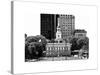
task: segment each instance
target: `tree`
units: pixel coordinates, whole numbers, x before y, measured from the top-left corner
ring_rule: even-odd
[[[37,40],[38,39],[34,36],[28,36],[26,39],[26,41],[30,43],[31,42],[36,42]]]
[[[37,42],[39,42],[43,44],[44,45],[48,44],[47,43],[46,38],[45,37],[41,35],[37,35],[36,38],[37,38]],[[42,41],[39,41],[40,40]]]
[[[38,58],[43,56],[43,51],[45,50],[45,46],[47,42],[45,37],[42,36],[42,35],[39,35],[35,36],[30,36],[26,38],[25,39],[25,58],[28,59],[36,59],[34,58],[38,59]]]
[[[74,50],[78,50],[78,46],[77,42],[78,38],[74,38],[69,42],[72,43],[71,50],[73,51]]]
[[[27,34],[25,34],[25,38],[27,38]]]
[[[89,48],[89,41],[88,37],[83,38],[78,39],[78,41],[77,42],[80,49],[88,50]]]

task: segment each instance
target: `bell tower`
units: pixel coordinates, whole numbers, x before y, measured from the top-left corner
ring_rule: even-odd
[[[59,23],[59,17],[58,19],[58,23],[56,35],[56,39],[62,39],[62,38],[61,35],[62,37],[61,33],[61,29]]]

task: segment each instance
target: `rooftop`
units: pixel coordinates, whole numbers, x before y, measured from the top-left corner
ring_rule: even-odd
[[[73,32],[76,33],[88,33],[83,29],[84,30],[79,29],[77,29]]]

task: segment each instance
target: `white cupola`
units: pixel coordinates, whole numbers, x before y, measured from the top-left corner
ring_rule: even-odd
[[[61,35],[62,37],[61,33],[61,29],[59,24],[59,20],[58,19],[58,23],[56,35],[56,39],[61,39],[62,38]]]

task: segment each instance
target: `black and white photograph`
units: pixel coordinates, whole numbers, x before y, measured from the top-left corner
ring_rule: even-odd
[[[89,59],[89,37],[88,39],[87,34],[88,32],[86,30],[81,28],[82,29],[77,29],[75,26],[75,17],[76,19],[75,15],[65,14],[54,14],[43,13],[39,14],[40,16],[40,35],[33,36],[29,36],[26,32],[25,35],[25,62],[29,62],[46,61],[55,61],[72,60],[82,60]]]
[[[49,3],[45,2],[23,1],[13,1],[12,4],[12,41],[12,62],[13,66],[12,67],[12,71],[14,74],[21,73],[32,73],[51,72],[72,71],[81,70],[96,69],[97,67],[97,8],[96,6],[88,5],[78,5],[62,3]]]

